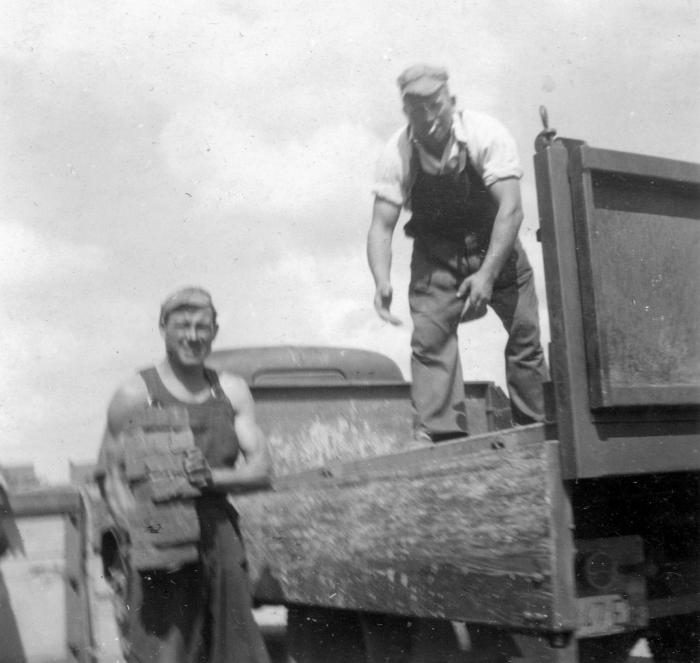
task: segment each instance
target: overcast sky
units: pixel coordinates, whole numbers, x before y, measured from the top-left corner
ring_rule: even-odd
[[[593,146],[700,161],[698,3],[691,0],[535,1],[296,1],[125,0],[121,2],[4,0],[0,30],[0,301],[4,355],[0,405],[0,465],[34,462],[42,478],[65,480],[69,461],[84,462],[95,458],[109,398],[117,386],[136,369],[161,358],[162,347],[157,328],[158,305],[165,295],[180,285],[194,283],[210,288],[221,315],[217,347],[281,344],[327,344],[369,348],[389,354],[408,376],[410,322],[406,298],[410,243],[398,232],[394,244],[395,310],[406,323],[399,329],[381,323],[372,309],[373,284],[364,258],[374,164],[383,143],[403,121],[395,80],[403,68],[419,60],[446,65],[460,105],[496,115],[515,135],[525,172],[522,184],[526,217],[521,234],[538,274],[543,326],[548,339],[541,258],[533,235],[538,224],[532,164],[532,142],[540,128],[538,106],[545,103],[560,135],[583,139]],[[465,379],[489,379],[503,385],[503,333],[493,313],[487,319],[461,328]]]

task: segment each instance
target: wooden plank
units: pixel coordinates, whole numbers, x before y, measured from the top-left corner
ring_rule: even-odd
[[[570,485],[562,480],[560,450],[560,444],[549,441],[545,447],[549,469],[546,475],[548,483],[548,491],[551,501],[551,531],[550,562],[552,570],[552,595],[551,606],[553,627],[558,630],[566,630],[577,623],[578,613],[576,599],[575,570],[574,566],[576,553],[574,542],[574,518]]]
[[[86,572],[86,511],[83,507],[79,513],[73,514],[66,518],[64,537],[65,563],[66,641],[69,657],[68,661],[79,663],[92,663],[91,648],[93,643],[91,617]]]
[[[464,442],[408,452],[408,462],[399,453],[393,458],[394,469],[370,470],[370,465],[342,472],[340,477],[309,483],[289,483],[276,491],[235,497],[234,503],[240,514],[257,595],[261,600],[507,625],[519,628],[552,629],[574,627],[566,613],[552,611],[556,540],[552,488],[561,478],[548,476],[558,469],[551,464],[553,442],[539,440],[505,446]]]
[[[81,507],[81,501],[78,489],[73,486],[57,486],[39,488],[10,494],[9,498],[11,510],[16,517],[34,517],[78,513]]]
[[[647,176],[691,183],[700,183],[700,164],[657,157],[583,146],[581,150],[583,168],[591,170],[602,170],[610,172],[617,172],[627,175]]]
[[[588,394],[585,382],[586,361],[582,314],[578,286],[577,255],[573,232],[573,207],[568,176],[569,159],[567,148],[557,140],[552,146],[535,155],[534,161],[543,252],[550,332],[552,339],[550,346],[550,367],[555,394],[558,437],[561,443],[562,471],[565,477],[577,477],[582,471],[577,442],[580,438],[581,414],[589,411]]]
[[[670,385],[649,384],[630,387],[613,385],[607,386],[605,403],[613,403],[617,406],[625,406],[634,407],[639,406],[640,401],[651,404],[676,408],[700,404],[700,384],[696,385],[686,383]],[[688,418],[697,421],[697,413],[689,412],[681,415],[678,419]]]
[[[544,424],[531,425],[492,432],[445,442],[439,444],[425,443],[410,448],[400,453],[387,454],[345,462],[333,462],[305,471],[275,478],[274,487],[278,490],[285,490],[319,484],[327,487],[353,484],[371,479],[377,480],[393,477],[397,471],[428,469],[435,465],[441,465],[452,459],[480,451],[497,450],[509,451],[517,446],[544,442],[549,432]]]

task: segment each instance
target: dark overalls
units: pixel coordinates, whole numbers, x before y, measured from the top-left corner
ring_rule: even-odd
[[[412,395],[416,433],[426,433],[435,441],[468,433],[463,381],[457,336],[464,300],[456,297],[457,288],[467,276],[477,271],[489,246],[497,205],[470,160],[465,146],[461,146],[460,167],[454,173],[431,175],[423,171],[417,149],[413,149],[410,171],[416,175],[411,188],[412,216],[405,229],[408,236],[414,238],[409,291],[409,300],[414,327],[411,343]],[[542,382],[548,379],[548,372],[541,345],[537,302],[532,269],[518,239],[495,283],[490,305],[502,322],[509,336],[505,349],[507,384],[516,423],[530,423],[544,418]]]
[[[201,533],[200,548],[200,563],[185,566],[174,572],[159,571],[130,574],[127,596],[126,639],[129,652],[127,660],[131,663],[268,663],[269,659],[252,613],[252,602],[244,550],[237,523],[237,514],[224,495],[211,493],[198,498],[196,504]],[[171,394],[162,382],[154,367],[140,373],[148,389],[150,405],[156,407],[176,406],[187,409],[195,443],[212,467],[230,467],[235,463],[239,450],[237,437],[234,427],[235,413],[214,372],[207,370],[207,376],[212,386],[210,399],[201,404],[182,403]]]

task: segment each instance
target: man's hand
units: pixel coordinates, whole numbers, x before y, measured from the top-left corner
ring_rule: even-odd
[[[184,468],[190,483],[194,486],[201,489],[212,485],[212,471],[201,450],[197,448],[186,451],[187,452],[183,462]]]
[[[380,317],[385,321],[395,325],[400,325],[402,324],[401,320],[392,314],[390,310],[393,294],[393,287],[389,284],[377,287],[374,300],[375,309]]]
[[[481,317],[487,313],[487,304],[490,303],[493,289],[493,280],[484,274],[482,269],[464,279],[457,291],[457,298],[465,298],[465,302],[462,310],[461,321],[473,320]]]

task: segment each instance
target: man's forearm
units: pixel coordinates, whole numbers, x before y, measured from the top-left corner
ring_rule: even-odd
[[[391,232],[377,224],[373,224],[368,234],[367,253],[369,266],[376,285],[381,286],[390,283],[390,276],[392,256],[391,250],[392,234]]]
[[[521,209],[517,209],[507,212],[499,212],[495,219],[488,249],[483,261],[481,268],[489,277],[492,281],[496,280],[513,248],[516,240],[523,216]]]
[[[367,254],[369,266],[376,285],[379,288],[389,285],[392,257],[392,242],[394,230],[399,217],[400,207],[382,199],[376,198],[373,206],[372,219],[367,238]]]

